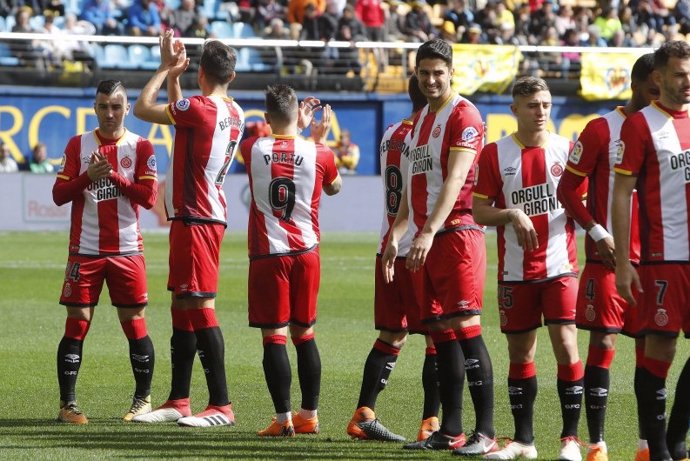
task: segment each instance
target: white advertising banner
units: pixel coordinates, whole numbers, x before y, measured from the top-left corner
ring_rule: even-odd
[[[70,223],[70,205],[56,206],[52,199],[52,189],[55,179],[54,175],[43,175],[28,173],[0,174],[0,215],[4,217],[0,222],[0,231],[10,231],[68,230]],[[382,202],[381,181],[378,176],[344,176],[342,191],[335,196],[322,195],[320,215],[321,230],[326,231],[379,232],[382,215]],[[226,176],[224,188],[228,205],[228,231],[246,231],[248,217],[249,195],[247,175],[235,174]],[[142,230],[162,230],[168,227],[163,206],[163,189],[166,181],[161,175],[158,199],[158,203],[150,210],[141,209],[140,217]]]

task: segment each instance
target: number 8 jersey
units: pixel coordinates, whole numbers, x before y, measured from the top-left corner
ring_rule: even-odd
[[[320,239],[318,216],[321,193],[324,184],[329,184],[336,180],[338,175],[333,152],[325,146],[293,136],[283,136],[275,135],[267,137],[252,137],[242,142],[241,151],[247,170],[252,198],[249,213],[248,235],[249,253],[250,258],[262,256],[291,254],[306,251],[318,245]]]

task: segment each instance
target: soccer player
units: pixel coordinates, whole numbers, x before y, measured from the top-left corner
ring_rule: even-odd
[[[435,39],[423,43],[417,51],[415,73],[428,103],[417,116],[411,136],[406,186],[402,194],[407,206],[400,209],[392,227],[382,261],[385,282],[393,282],[400,241],[406,230],[413,238],[406,260],[406,267],[413,272],[421,271],[424,280],[421,321],[427,323],[437,354],[439,392],[443,415],[439,430],[433,432],[427,439],[406,445],[407,449],[460,449],[457,454],[477,455],[490,451],[495,447],[493,417],[493,375],[490,358],[481,334],[480,318],[486,263],[484,228],[474,221],[471,211],[471,188],[474,181],[477,158],[483,143],[484,126],[480,114],[474,105],[451,89],[452,65],[452,48],[443,40]],[[469,439],[464,435],[462,424],[462,394],[466,370],[476,416],[476,429]]]
[[[282,83],[267,87],[265,118],[273,130],[270,136],[249,138],[242,143],[241,150],[247,169],[251,194],[248,232],[249,258],[248,305],[250,326],[260,328],[263,340],[263,369],[276,414],[269,426],[258,432],[259,436],[288,436],[319,433],[317,410],[320,390],[321,362],[313,331],[317,313],[317,299],[320,280],[319,231],[318,214],[321,192],[332,196],[340,191],[342,184],[333,152],[323,144],[330,128],[331,108],[325,105],[321,122],[312,121],[310,131],[313,142],[298,137],[299,106],[296,94],[292,88]],[[301,410],[293,416],[290,403],[291,369],[286,346],[288,329],[297,354],[299,383],[302,393]]]
[[[139,206],[149,209],[155,204],[157,193],[157,178],[155,154],[149,141],[127,130],[124,125],[124,120],[130,109],[125,88],[119,81],[105,80],[98,83],[94,108],[98,122],[98,129],[72,137],[65,148],[62,164],[53,189],[53,201],[59,206],[72,201],[69,254],[60,302],[66,306],[67,316],[64,335],[58,347],[57,368],[60,396],[59,421],[74,424],[87,424],[88,420],[77,404],[75,387],[82,360],[83,343],[88,331],[105,281],[108,287],[112,304],[116,307],[123,331],[128,340],[130,361],[136,385],[132,405],[123,419],[129,422],[134,416],[151,410],[150,391],[155,357],[153,343],[148,335],[144,313],[148,301],[143,244],[138,222]]]
[[[224,359],[224,340],[215,312],[215,298],[218,286],[220,248],[226,226],[226,203],[222,185],[244,128],[244,113],[237,103],[226,94],[235,74],[236,54],[233,49],[219,41],[207,41],[203,49],[198,72],[198,82],[202,95],[183,99],[179,78],[189,64],[183,43],[173,40],[172,31],[166,31],[160,37],[161,65],[142,91],[135,105],[135,116],[147,121],[162,124],[174,124],[176,128],[174,149],[166,179],[166,214],[171,221],[168,289],[172,292],[171,309],[173,330],[171,341],[172,383],[168,400],[159,408],[133,420],[150,423],[176,421],[179,425],[203,427],[234,424],[234,416],[228,395]],[[208,408],[192,417],[189,397],[192,367],[197,349],[203,367],[209,393]],[[157,104],[158,90],[167,77],[168,104]]]
[[[616,338],[619,332],[635,338],[636,361],[635,376],[635,390],[639,387],[639,378],[644,350],[644,339],[640,334],[639,315],[618,294],[615,287],[615,264],[613,238],[610,234],[611,200],[615,165],[619,146],[621,125],[627,116],[641,109],[658,97],[658,89],[652,80],[653,53],[642,55],[635,63],[631,73],[632,96],[628,103],[590,122],[584,129],[570,154],[566,168],[558,187],[558,197],[565,209],[587,232],[585,247],[587,261],[580,280],[576,313],[577,328],[590,331],[589,349],[584,378],[585,405],[589,435],[587,461],[608,461],[607,447],[604,437],[604,425],[609,389],[609,367],[615,355]],[[634,264],[639,263],[639,239],[635,212],[633,219],[630,255]],[[648,460],[648,450],[645,438],[641,433],[636,461]],[[586,208],[577,192],[588,178],[589,180]],[[633,210],[638,209],[635,196]]]
[[[414,74],[408,81],[408,92],[413,108],[409,117],[390,126],[384,134],[380,144],[380,163],[383,174],[384,210],[378,250],[376,259],[374,316],[375,326],[379,334],[365,362],[357,409],[347,427],[347,432],[351,437],[365,440],[404,441],[403,437],[393,433],[376,419],[374,411],[378,395],[385,387],[409,333],[425,334],[427,345],[422,375],[424,394],[424,406],[418,440],[426,439],[431,433],[439,428],[438,413],[440,406],[436,373],[436,351],[426,328],[421,322],[419,297],[422,281],[422,271],[410,272],[405,266],[405,257],[411,243],[409,233],[404,236],[398,245],[398,256],[394,262],[396,276],[393,282],[386,285],[381,268],[381,255],[386,246],[389,232],[400,208],[407,205],[402,200],[402,190],[407,170],[407,156],[409,152],[409,138],[416,115],[428,102],[419,87],[417,78]]]
[[[549,132],[547,128],[552,103],[549,88],[543,80],[535,77],[522,77],[513,85],[511,110],[517,120],[517,132],[485,146],[479,159],[479,178],[474,190],[473,213],[478,223],[497,227],[498,251],[498,301],[501,331],[506,334],[510,365],[508,380],[509,397],[515,426],[514,440],[500,450],[486,455],[487,459],[509,460],[518,458],[537,459],[533,430],[534,401],[537,393],[537,376],[535,362],[537,330],[545,319],[558,366],[557,385],[563,422],[559,460],[578,461],[582,459],[576,436],[582,398],[583,368],[578,355],[575,321],[577,282],[576,240],[573,220],[567,216],[556,197],[556,190],[568,158],[571,143],[565,138]]]
[[[690,212],[690,117],[690,45],[683,41],[668,41],[655,51],[653,78],[660,91],[659,99],[626,119],[621,129],[621,144],[618,155],[613,195],[613,230],[616,264],[616,285],[621,296],[634,307],[637,303],[632,287],[639,292],[639,306],[645,337],[645,354],[639,376],[638,404],[642,429],[647,438],[651,461],[687,460],[686,438],[690,413],[690,360],[686,361],[678,380],[673,408],[666,428],[666,378],[675,355],[677,338],[680,328],[690,335],[690,312],[687,295],[690,288],[690,241],[688,216]],[[640,264],[638,273],[630,261],[631,222],[630,211],[632,193],[636,187],[639,201]]]

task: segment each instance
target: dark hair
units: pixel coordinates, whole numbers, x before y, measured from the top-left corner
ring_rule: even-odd
[[[296,119],[297,115],[298,105],[297,96],[293,88],[285,84],[276,84],[267,86],[265,101],[266,110],[269,115],[281,122],[286,123]]]
[[[418,67],[422,59],[442,59],[447,64],[449,68],[452,67],[452,48],[445,40],[439,39],[432,39],[424,43],[418,48],[415,63],[417,67]]]
[[[416,112],[420,110],[427,104],[427,100],[425,96],[422,92],[419,87],[419,82],[417,77],[414,73],[409,79],[408,84],[408,95],[412,103],[413,107],[413,112]]]
[[[115,80],[103,80],[98,83],[96,94],[101,93],[107,95],[111,95],[120,88],[126,95],[126,90],[124,86],[121,81]]]
[[[550,91],[548,85],[543,79],[537,77],[527,76],[516,79],[512,88],[512,97],[514,98],[518,96],[529,96],[540,91]]]
[[[215,83],[223,85],[229,83],[234,72],[237,59],[237,55],[234,49],[223,43],[217,40],[209,40],[204,45],[202,54],[200,60],[200,66],[203,70],[206,76]]]
[[[670,58],[672,57],[684,59],[690,58],[690,46],[687,42],[679,40],[675,40],[666,42],[654,52],[654,69],[659,70],[666,67]]]
[[[648,53],[639,57],[634,64],[631,71],[631,80],[637,82],[646,81],[647,79],[654,69],[654,53]]]

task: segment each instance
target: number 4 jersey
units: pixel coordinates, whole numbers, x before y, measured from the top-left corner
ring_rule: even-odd
[[[264,256],[297,253],[310,249],[319,243],[318,211],[323,185],[332,183],[338,176],[333,152],[325,146],[293,136],[281,136],[276,135],[268,137],[252,137],[242,142],[241,151],[247,169],[252,200],[250,205],[248,231],[249,254],[250,258]]]

